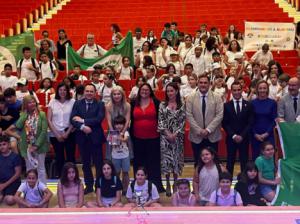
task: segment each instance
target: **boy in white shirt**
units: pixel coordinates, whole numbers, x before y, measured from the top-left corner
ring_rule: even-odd
[[[8,88],[15,88],[17,83],[18,79],[16,76],[12,76],[12,65],[8,63],[4,65],[4,75],[2,76],[0,76],[0,87],[2,92],[3,92]]]
[[[287,94],[288,94],[288,82],[290,78],[289,75],[285,74],[281,74],[278,79],[279,84],[281,88],[280,89],[277,95],[277,100],[279,100],[284,96]]]
[[[274,99],[272,100],[277,100],[277,95],[281,89],[279,82],[278,84],[278,79],[277,74],[270,74],[270,78],[271,84],[269,86],[269,98]]]
[[[100,82],[100,75],[97,71],[93,71],[91,77],[92,84],[96,87],[97,94],[100,95],[101,88],[102,88],[104,84]]]
[[[39,101],[34,91],[30,90],[29,92],[28,87],[28,81],[24,78],[20,78],[17,82],[17,86],[19,90],[16,91],[16,96],[17,100],[21,101],[22,103],[24,98],[24,97],[28,95],[33,95],[39,105]]]
[[[80,65],[74,65],[73,72],[70,76],[71,79],[74,80],[78,80],[83,81],[87,80],[87,76],[86,78],[85,76],[81,74],[81,69]]]
[[[23,54],[23,58],[20,60],[19,61],[17,66],[18,78],[25,78],[30,81],[34,81],[38,79],[39,77],[39,69],[37,60],[32,58],[31,55],[31,49],[28,47],[24,47],[22,50]]]
[[[49,59],[48,55],[45,53],[41,53],[40,58],[41,60],[39,66],[41,73],[41,79],[48,78],[50,78],[52,80],[56,80],[57,76],[58,76],[58,72],[54,63],[50,60]]]

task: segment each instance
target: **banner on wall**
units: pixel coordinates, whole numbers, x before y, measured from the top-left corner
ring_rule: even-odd
[[[280,50],[278,51],[287,50],[294,50],[295,29],[295,25],[292,23],[280,23],[258,22],[245,22],[245,28],[244,51],[256,51],[261,48],[262,45],[266,43],[269,44],[271,50]]]
[[[283,123],[279,123],[278,128],[279,137],[283,154],[283,159],[280,160],[278,164],[278,171],[281,178],[281,184],[277,187],[276,196],[271,204],[276,205],[287,205],[300,206],[300,146],[299,142],[300,134],[300,123],[297,122],[293,123],[281,122]]]
[[[80,65],[81,69],[86,70],[93,70],[94,65],[100,65],[101,69],[108,66],[112,66],[116,68],[120,66],[121,64],[122,58],[123,56],[127,56],[130,58],[130,62],[133,63],[133,48],[132,33],[128,32],[126,36],[121,42],[119,45],[111,49],[101,57],[91,59],[83,58],[71,47],[69,45],[67,48],[67,59],[66,57],[67,65],[67,69],[69,70],[73,70],[75,64],[76,65]]]
[[[0,72],[3,71],[4,67],[5,64],[8,63],[12,64],[13,70],[14,71],[16,71],[16,62],[22,58],[23,56],[22,52],[22,48],[26,46],[31,48],[32,50],[32,56],[35,57],[34,36],[32,32],[27,32],[29,33],[23,33],[19,35],[12,36],[10,37],[0,38]]]

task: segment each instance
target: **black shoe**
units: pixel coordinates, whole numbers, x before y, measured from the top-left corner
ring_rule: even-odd
[[[165,189],[162,185],[158,187],[157,188],[157,189],[159,193],[163,193],[167,191]]]
[[[84,190],[84,195],[89,194],[89,193],[93,192],[93,187],[86,187]]]

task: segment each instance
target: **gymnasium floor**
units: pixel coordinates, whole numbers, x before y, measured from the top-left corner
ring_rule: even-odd
[[[127,208],[117,209],[54,209],[24,209],[22,210],[0,209],[0,222],[7,224],[15,224],[19,223],[26,224],[66,224],[70,223],[75,224],[94,224],[96,223],[107,224],[190,224],[202,223],[209,224],[292,224],[300,224],[300,207],[266,207],[262,209],[257,207],[227,208],[204,207],[186,208],[182,208],[162,207],[164,208],[148,209],[147,214],[143,211],[137,211],[129,213]]]

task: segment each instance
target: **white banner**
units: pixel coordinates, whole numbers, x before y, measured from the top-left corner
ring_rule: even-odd
[[[261,46],[265,43],[269,44],[271,50],[294,50],[295,29],[295,25],[292,23],[280,23],[258,22],[245,22],[245,30],[244,51],[256,51],[261,48]]]

